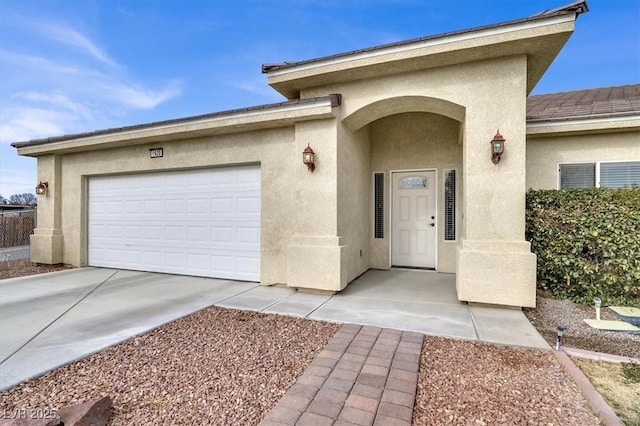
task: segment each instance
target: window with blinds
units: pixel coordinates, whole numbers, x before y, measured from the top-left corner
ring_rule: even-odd
[[[444,241],[456,241],[456,169],[444,170],[444,209],[443,213],[444,221]]]
[[[559,164],[559,175],[560,189],[575,188],[603,187],[614,188],[627,188],[640,187],[640,161],[623,161],[619,162],[607,162],[585,163]]]
[[[384,238],[384,173],[375,173],[374,176],[374,238]]]
[[[596,164],[594,163],[577,163],[573,164],[559,164],[560,189],[577,188],[586,188],[595,186]]]
[[[640,161],[636,161],[634,162],[604,162],[600,163],[599,176],[599,186],[611,188],[627,188],[640,187]]]

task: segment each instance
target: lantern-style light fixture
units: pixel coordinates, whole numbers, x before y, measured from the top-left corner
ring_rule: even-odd
[[[496,165],[500,160],[501,156],[504,152],[505,146],[505,141],[504,137],[500,134],[499,129],[491,142],[491,148],[492,162]]]
[[[309,171],[313,172],[315,169],[315,154],[312,148],[308,145],[304,150],[302,154],[303,156],[303,163],[307,166]]]
[[[45,195],[47,194],[48,186],[48,182],[44,182],[40,181],[38,185],[36,185],[35,190],[36,195]]]

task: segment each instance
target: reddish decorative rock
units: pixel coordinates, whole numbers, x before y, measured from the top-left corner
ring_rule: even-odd
[[[108,395],[104,397],[88,401],[84,403],[69,406],[62,408],[59,412],[60,418],[65,426],[105,426],[111,417],[112,401]]]

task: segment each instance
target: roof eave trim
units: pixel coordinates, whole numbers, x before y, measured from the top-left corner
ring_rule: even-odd
[[[292,105],[282,105],[277,107],[254,110],[240,113],[216,115],[199,119],[162,122],[143,127],[136,126],[126,127],[112,131],[107,131],[76,135],[72,135],[51,141],[46,139],[14,143],[10,144],[17,149],[20,155],[41,155],[47,153],[69,149],[80,150],[84,146],[95,148],[99,146],[105,148],[114,143],[129,141],[133,144],[150,142],[156,139],[174,135],[176,140],[188,138],[192,134],[199,136],[207,134],[220,134],[285,126],[296,122],[336,117],[333,108],[341,104],[341,94],[333,94],[326,97],[315,99],[311,102],[296,103]]]
[[[355,61],[370,59],[386,55],[394,54],[459,42],[531,29],[556,24],[560,24],[575,21],[578,14],[575,11],[561,14],[549,16],[545,15],[534,19],[529,18],[525,20],[465,32],[444,34],[439,37],[397,45],[348,53],[306,61],[280,64],[268,64],[262,70],[270,77],[276,77],[303,71]]]
[[[610,116],[612,115],[604,116],[576,117],[563,119],[545,120],[527,120],[527,136],[540,136],[558,134],[598,132],[616,130],[621,131],[640,130],[640,113],[636,112],[630,114]]]
[[[578,0],[570,4],[553,9],[549,10],[545,10],[533,16],[540,16],[558,14],[571,12],[575,12],[578,16],[583,13],[587,13],[589,10],[586,0]]]

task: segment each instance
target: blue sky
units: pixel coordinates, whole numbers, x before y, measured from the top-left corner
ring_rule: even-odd
[[[32,139],[163,120],[281,101],[282,97],[266,84],[266,76],[261,73],[261,64],[289,60],[303,60],[387,43],[521,18],[566,4],[569,0],[173,0],[0,0],[0,194],[8,198],[13,193],[32,192],[36,181],[36,159],[18,156],[9,143]],[[640,82],[640,0],[588,0],[590,12],[579,17],[575,33],[535,89],[533,94]]]

